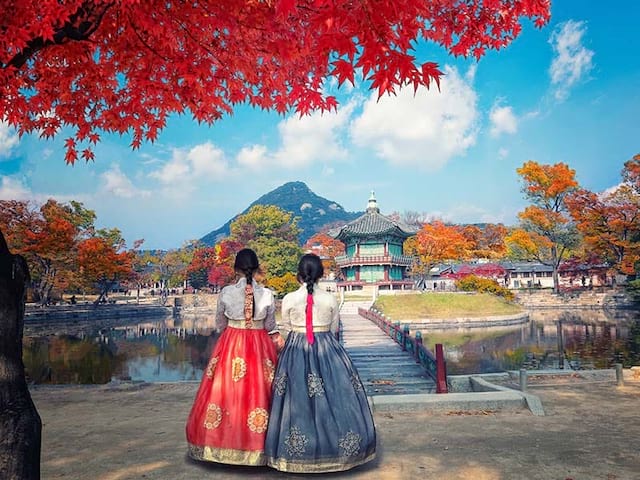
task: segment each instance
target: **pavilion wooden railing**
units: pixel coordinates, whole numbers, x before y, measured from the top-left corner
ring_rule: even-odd
[[[358,308],[359,315],[372,321],[402,347],[403,350],[409,352],[414,358],[425,370],[428,375],[433,379],[436,384],[436,393],[448,393],[448,388],[446,370],[446,361],[444,357],[444,352],[442,344],[435,344],[436,349],[435,356],[423,343],[421,331],[415,331],[415,336],[411,336],[408,324],[401,326],[399,321],[392,323],[384,314],[373,309],[368,309]]]
[[[386,265],[391,265],[389,264],[404,266],[410,266],[413,261],[413,257],[402,255],[393,255],[389,254],[385,255],[369,255],[363,254],[353,256],[343,255],[335,257],[336,264],[341,267],[353,264],[362,265],[375,265],[379,264]]]

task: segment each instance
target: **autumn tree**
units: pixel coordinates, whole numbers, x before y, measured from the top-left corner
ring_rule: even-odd
[[[336,100],[323,89],[327,78],[353,83],[361,74],[380,95],[392,93],[405,84],[415,88],[438,83],[441,73],[436,63],[419,60],[413,52],[416,42],[425,41],[439,45],[455,56],[482,57],[487,49],[502,49],[522,32],[521,18],[529,18],[542,27],[550,18],[549,0],[473,2],[442,0],[419,1],[413,0],[338,2],[323,0],[282,0],[249,2],[245,0],[206,0],[196,3],[123,0],[118,2],[38,0],[0,1],[1,11],[13,13],[3,17],[0,56],[0,116],[24,133],[38,132],[45,137],[54,136],[67,126],[74,134],[66,140],[66,162],[93,158],[91,146],[100,140],[100,132],[131,134],[133,147],[156,139],[171,114],[191,113],[198,122],[214,123],[241,103],[282,112],[292,109],[302,114],[318,109],[329,110],[336,108]]]
[[[634,275],[638,270],[638,265],[640,261],[640,154],[625,163],[622,172],[622,183],[610,190],[597,194],[584,189],[579,189],[571,195],[566,200],[570,213],[583,237],[587,247],[591,253],[595,254],[606,260],[613,268],[616,273],[627,275]]]
[[[540,164],[534,161],[528,161],[515,171],[522,177],[524,195],[531,204],[518,214],[520,221],[520,227],[513,230],[505,239],[510,254],[513,258],[531,261],[537,261],[551,267],[555,292],[559,291],[558,269],[561,262],[579,242],[579,236],[567,208],[566,199],[576,191],[578,187],[574,170],[564,163],[549,165]]]
[[[54,289],[60,291],[77,281],[76,268],[77,245],[80,240],[92,234],[95,214],[92,210],[87,210],[80,202],[71,202],[66,205],[51,199],[38,208],[28,202],[10,201],[0,201],[0,230],[11,232],[7,240],[16,252],[24,256],[31,268],[32,276],[32,285],[37,299],[42,305],[50,302]]]
[[[414,256],[414,262],[411,268],[413,274],[424,278],[428,278],[433,267],[442,262],[449,261],[458,261],[469,257],[471,243],[465,236],[462,228],[455,225],[448,225],[440,221],[434,221],[423,225],[416,235],[410,237],[405,241],[404,250],[406,254]]]
[[[198,289],[208,286],[208,275],[210,270],[215,266],[216,258],[216,247],[197,246],[193,253],[193,257],[187,268],[187,278],[191,287]]]
[[[489,259],[496,259],[503,258],[506,254],[506,247],[504,240],[509,230],[502,224],[487,224],[476,225],[474,224],[461,226],[461,231],[469,243],[469,255],[474,258]]]
[[[132,265],[135,253],[126,250],[126,245],[117,229],[97,231],[97,235],[81,241],[78,246],[78,260],[79,268],[85,281],[96,286],[98,291],[98,296],[95,301],[96,305],[102,302],[112,288],[120,282],[129,279],[134,273]]]
[[[242,244],[236,241],[229,239],[224,239],[215,245],[215,260],[214,265],[208,270],[208,283],[218,289],[232,282],[235,277],[235,272],[233,267],[236,253],[242,248]]]
[[[340,256],[345,254],[345,246],[343,242],[334,238],[325,232],[320,232],[315,234],[307,240],[303,246],[303,251],[310,251],[317,254],[321,258],[325,272],[325,274],[333,273],[336,277],[340,274],[340,270],[335,261],[336,257]]]

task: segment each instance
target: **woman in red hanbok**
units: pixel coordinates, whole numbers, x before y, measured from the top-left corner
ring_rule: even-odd
[[[236,284],[223,288],[218,299],[216,318],[216,329],[222,332],[211,355],[187,421],[186,434],[190,457],[199,460],[240,465],[265,465],[264,445],[271,399],[271,389],[277,357],[275,347],[268,334],[275,326],[275,302],[273,293],[255,282],[253,276],[259,267],[257,256],[252,249],[244,249],[237,253],[234,267],[237,273],[242,275]]]

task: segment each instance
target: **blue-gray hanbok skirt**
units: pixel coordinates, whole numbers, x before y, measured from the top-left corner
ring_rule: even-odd
[[[376,437],[374,422],[363,385],[351,360],[342,346],[331,332],[316,332],[314,344],[307,343],[305,332],[291,332],[279,358],[273,385],[271,410],[266,438],[265,453],[268,465],[280,471],[312,473],[330,472],[347,470],[369,461],[375,457]]]

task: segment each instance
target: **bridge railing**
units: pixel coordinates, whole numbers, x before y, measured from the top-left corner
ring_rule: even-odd
[[[414,336],[411,336],[409,325],[401,325],[399,321],[392,323],[384,314],[373,309],[358,308],[359,315],[372,321],[402,347],[403,350],[409,352],[414,358],[425,370],[429,376],[433,379],[436,384],[436,393],[448,393],[447,377],[446,372],[446,361],[444,357],[444,352],[442,344],[436,344],[436,351],[435,356],[423,343],[422,335],[420,331],[416,331]]]

